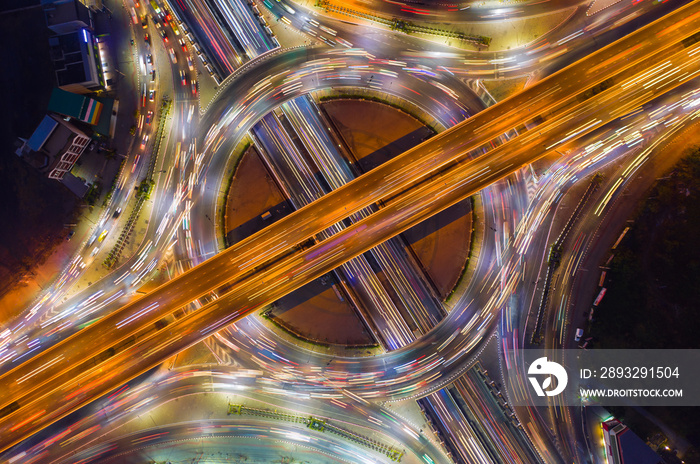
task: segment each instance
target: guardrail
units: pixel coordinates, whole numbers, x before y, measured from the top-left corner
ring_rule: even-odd
[[[239,415],[247,414],[281,421],[303,424],[311,430],[322,433],[327,432],[337,435],[342,438],[351,441],[385,455],[392,461],[396,462],[400,462],[405,452],[383,443],[334,424],[325,419],[322,419],[311,416],[304,416],[284,413],[273,410],[258,408],[253,408],[238,404],[234,404],[228,403],[228,415],[234,414]]]

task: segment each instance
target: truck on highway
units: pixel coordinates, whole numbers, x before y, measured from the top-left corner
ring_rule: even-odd
[[[593,304],[593,306],[598,306],[599,304],[602,300],[606,293],[606,289],[604,286],[600,291]]]

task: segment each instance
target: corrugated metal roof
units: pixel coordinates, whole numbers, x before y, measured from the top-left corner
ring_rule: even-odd
[[[52,118],[50,116],[46,115],[29,139],[27,143],[30,148],[35,151],[39,151],[54,130],[58,124],[58,122]]]

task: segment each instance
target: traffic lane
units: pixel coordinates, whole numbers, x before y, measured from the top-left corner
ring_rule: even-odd
[[[207,171],[214,176],[223,171],[223,164],[220,160],[225,160],[227,156],[217,157],[212,160],[211,168]],[[219,151],[222,155],[229,152],[235,145],[237,138],[229,134],[225,141],[231,141],[230,143],[224,142],[224,143]],[[203,215],[208,214],[215,211],[215,206],[211,200],[206,206],[201,207]],[[214,177],[208,179],[207,183],[219,185],[221,182],[220,178]],[[210,231],[208,235],[203,235],[206,237],[212,236],[206,241],[213,242],[213,227],[210,227]],[[234,132],[238,133],[242,130],[246,129],[246,125],[240,127],[240,129]],[[268,110],[269,106],[267,108],[259,110],[263,113]],[[195,208],[199,208],[199,203],[195,204]],[[215,252],[219,250],[207,250],[211,252]],[[208,199],[213,199],[213,196],[208,196]],[[205,234],[206,230],[200,233]],[[199,232],[197,236],[202,236]],[[473,94],[471,99],[474,99]]]
[[[227,32],[222,29],[214,18],[208,14],[209,10],[205,5],[197,0],[186,0],[185,3],[176,2],[172,5],[176,8],[178,16],[182,18],[196,38],[198,46],[202,49],[216,71],[223,77],[233,72],[241,63],[237,41],[231,42]]]
[[[253,127],[252,131],[257,143],[262,149],[260,153],[266,164],[296,209],[306,205],[321,197],[325,193],[314,174],[314,168],[306,162],[306,157],[299,151],[286,132],[276,114],[272,111]],[[360,301],[361,311],[370,315],[369,325],[377,330],[385,344],[394,347],[405,345],[413,339],[410,329],[398,314],[398,310],[384,287],[370,267],[363,255],[347,262],[334,271],[346,277],[341,282],[345,281],[356,299]],[[341,222],[318,234],[317,239],[326,240],[344,227]]]
[[[115,372],[121,367],[120,377],[124,378],[126,376],[132,378],[140,373],[138,366],[138,361],[139,357],[143,356],[145,360],[152,356],[157,355],[158,351],[168,347],[172,345],[174,339],[161,343],[153,337],[148,340],[147,346],[135,347],[129,350],[129,355],[127,358],[136,366],[127,369],[124,362],[121,360],[117,361],[120,356],[116,356],[102,367],[108,372]],[[65,398],[70,396],[71,400],[58,410],[54,411],[50,414],[44,415],[40,418],[42,421],[53,420],[57,420],[62,412],[67,412],[71,407],[70,402],[90,401],[84,398],[90,389],[109,389],[109,384],[112,379],[103,379],[98,381],[93,380],[83,388],[83,393],[76,396],[66,393],[72,389],[68,388],[65,392],[57,392],[55,398],[46,398],[48,404],[52,404],[60,398]],[[172,330],[180,334],[174,338],[183,341],[193,336],[199,338],[200,333],[194,330],[193,326],[188,324],[190,328],[184,328],[184,332],[174,325],[172,326]],[[218,302],[214,302],[192,315],[184,318],[196,325],[205,313],[205,310],[215,310],[220,307]],[[241,317],[244,313],[239,311],[233,315],[230,314],[228,304],[224,312],[228,313],[227,319],[231,322],[236,318]],[[264,289],[264,281],[255,279],[256,284],[263,286],[262,290],[258,291],[257,297],[260,298]],[[292,268],[296,267],[299,263],[292,264]],[[89,378],[84,378],[82,382],[87,382]],[[213,328],[207,330],[207,335]],[[10,431],[10,435],[17,429]],[[226,299],[221,302],[226,304]],[[381,229],[386,229],[386,225]],[[243,296],[243,298],[248,299],[248,297]],[[327,272],[323,269],[322,273]],[[257,290],[256,287],[251,290]],[[110,365],[114,363],[117,365]],[[44,408],[42,411],[46,412]]]
[[[69,299],[51,308],[51,312],[41,316],[39,320],[41,327],[35,326],[27,336],[32,340],[37,340],[43,336],[42,334],[47,332],[52,333],[50,329],[60,323],[64,328],[67,316],[62,316],[71,312],[71,307],[75,308],[90,297],[102,292],[104,293],[104,300],[108,301],[115,298],[118,292],[124,290],[121,285],[115,285],[112,281],[115,275],[132,266],[137,257],[128,261],[119,269],[115,269],[104,279],[100,282],[96,282],[88,288]],[[118,188],[114,198],[117,204],[124,201],[125,193],[127,197],[131,192],[131,188]],[[62,330],[60,334],[53,334],[50,340],[42,340],[42,345],[55,344],[65,337]],[[132,162],[136,164],[136,159],[143,157],[143,149],[137,146],[131,156]],[[146,98],[146,111],[152,113],[157,110],[157,105]],[[124,180],[119,184],[126,187],[133,184],[134,172]],[[155,55],[158,47],[154,45],[155,49],[150,47],[144,52],[137,56],[144,57],[150,53]],[[143,119],[141,123],[144,129],[150,129],[154,124],[152,120],[150,125],[145,125]],[[152,140],[150,132],[145,135],[149,136],[149,146]],[[137,35],[140,35],[141,29],[137,29]],[[160,91],[156,90],[156,94],[158,97]],[[70,331],[75,334],[77,329]],[[55,295],[52,301],[56,300]],[[150,80],[144,84],[149,84]],[[71,314],[71,318],[75,319]]]
[[[561,334],[557,336],[556,333],[559,330],[551,330],[547,332],[547,341],[550,346],[555,346],[559,339],[564,335],[567,340],[571,340],[573,337],[573,327],[577,327],[577,324],[573,324],[569,333],[567,334]],[[660,101],[656,100],[655,106],[660,106],[664,103],[673,102],[677,102],[677,97],[673,98],[672,94],[680,94],[684,92],[687,92],[688,88],[685,89],[679,88],[679,92],[674,92],[668,95],[667,97]],[[540,195],[541,198],[553,197],[560,184],[554,184],[553,182],[549,182],[549,183],[545,188],[550,192]],[[580,435],[578,431],[574,430],[575,431],[568,431],[564,434],[564,438],[560,438],[562,442],[567,441],[571,442],[576,440],[577,435]],[[567,421],[568,426],[572,428],[574,424],[578,424],[580,421],[578,417],[573,417],[571,421]],[[528,281],[532,281],[533,284],[535,284],[535,280],[538,279],[539,271],[539,267],[537,272],[530,276]],[[584,177],[588,175],[584,170],[584,172],[580,172],[576,170],[571,171],[579,177]],[[591,277],[597,282],[598,275],[594,273],[590,274],[584,274]],[[519,391],[521,396],[526,392],[526,388],[521,385]],[[589,231],[585,234],[590,234],[593,226],[589,224],[584,227]],[[567,292],[568,285],[563,284],[564,291],[557,293],[560,295]],[[670,132],[673,132],[677,129],[684,125],[681,121],[681,124],[675,125],[673,130]],[[580,457],[588,453],[583,451],[583,449],[577,451]],[[578,312],[573,315],[568,317],[569,320],[579,317]],[[582,264],[581,267],[584,268],[588,268],[592,269],[594,266]],[[518,327],[521,325],[516,321],[511,324],[511,326]],[[522,333],[527,333],[529,329],[523,325]],[[526,294],[532,293],[533,298],[532,301],[535,301],[535,292],[528,291]],[[646,123],[647,120],[645,116],[644,122],[638,122],[637,125],[639,126]],[[503,337],[507,339],[512,338],[515,340],[515,337],[510,337],[512,336],[508,334]],[[592,170],[594,166],[588,163],[588,171]],[[542,249],[546,251],[544,244],[540,247],[536,247],[536,249]],[[543,254],[541,258],[541,262],[544,262],[545,255]],[[562,286],[561,284],[555,287],[559,290]],[[609,132],[613,132],[615,128],[612,128],[607,131]],[[541,223],[553,222],[550,220],[546,220]],[[587,222],[585,217],[581,222],[582,223]],[[528,314],[531,312],[529,310],[524,312],[524,314]],[[549,213],[554,215],[554,212],[550,209]],[[560,299],[555,296],[554,300],[558,301]],[[627,217],[624,213],[621,217],[623,218]],[[549,241],[545,238],[544,240],[545,244]],[[508,377],[507,373],[511,371],[506,371],[505,375]],[[577,231],[574,235],[580,235]],[[584,145],[590,143],[588,142],[584,142]],[[608,228],[604,233],[609,232]],[[522,341],[527,345],[526,340]],[[517,350],[515,350],[516,355],[517,357]],[[589,302],[593,300],[591,295],[591,299]],[[629,202],[624,204],[629,205]],[[571,162],[567,162],[567,165]],[[581,315],[580,317],[585,318]],[[615,238],[618,236],[616,234]],[[573,439],[569,437],[574,437]],[[555,345],[552,345],[553,342]],[[634,123],[632,126],[634,127]],[[532,306],[532,302],[530,303]],[[546,434],[542,436],[546,436]]]
[[[381,267],[402,303],[408,310],[412,319],[419,325],[421,332],[429,330],[442,318],[441,306],[437,298],[430,292],[427,281],[415,264],[410,262],[405,254],[401,244],[392,239],[372,249],[372,253]],[[329,129],[322,125],[318,110],[309,99],[300,97],[282,105],[282,109],[296,134],[303,143],[314,164],[316,170],[322,173],[332,189],[338,188],[356,177],[346,159],[339,153],[330,137]],[[363,210],[356,216],[350,217],[354,221],[371,213]]]
[[[109,294],[110,288],[106,288],[112,286],[111,279],[108,285],[105,282],[93,284],[90,289],[83,292],[65,303],[60,305],[64,307],[76,306],[82,300],[84,302],[88,294],[88,293],[94,295],[101,290],[105,292],[105,300],[109,300],[113,297]],[[30,339],[34,339],[40,336],[40,333],[36,332],[46,331],[43,328],[45,325],[50,327],[50,324],[45,324],[51,322],[45,318],[42,318],[42,330],[37,329],[31,336],[30,334]],[[149,46],[143,54],[144,55],[139,54],[139,56],[145,56],[151,53],[155,54],[156,49]],[[147,108],[145,109],[151,108],[155,110],[156,103],[151,103],[148,99],[146,100]],[[63,312],[61,309],[56,308],[55,311],[60,321],[60,313]],[[142,154],[140,148],[137,148],[135,155],[138,156]],[[127,262],[122,268],[126,267],[130,267],[134,263]],[[116,270],[111,273],[112,279],[116,272],[121,272],[118,270]],[[131,192],[130,190],[118,189],[118,192],[125,191]],[[118,288],[111,293],[116,294],[119,288]],[[137,35],[140,35],[140,28],[137,32]],[[144,124],[144,128],[151,127]],[[149,37],[149,41],[152,41],[153,39]],[[114,197],[118,199],[118,194]],[[156,95],[158,95],[158,91],[156,91]],[[148,112],[153,113],[153,110]],[[50,318],[55,320],[55,317]],[[154,47],[158,47],[155,44]],[[125,182],[121,184],[124,185]],[[153,124],[153,121],[150,122]],[[139,41],[141,40],[139,37]]]
[[[216,113],[216,112],[217,111],[213,112]]]
[[[41,449],[41,445],[30,448],[35,453],[45,449],[53,453],[53,459],[71,456],[87,445],[82,438],[99,427],[99,433],[109,440],[110,426],[112,433],[118,433],[119,424],[142,412],[145,406],[152,410],[184,396],[215,391],[221,395],[232,393],[239,399],[233,401],[269,403],[274,399],[283,399],[283,406],[291,413],[313,416],[349,424],[382,441],[400,443],[417,457],[426,454],[439,462],[447,462],[442,452],[422,434],[417,433],[413,426],[391,412],[374,404],[359,402],[348,396],[332,401],[299,396],[282,388],[281,382],[260,375],[260,371],[242,371],[224,366],[212,370],[186,366],[170,371],[163,371],[155,376],[145,385],[137,385],[109,398],[104,404],[87,406],[92,412],[88,420],[81,420],[78,427],[68,426],[69,434],[61,434],[61,441],[49,438],[46,448]]]
[[[361,0],[341,0],[336,3],[351,9],[366,11],[369,3],[372,11],[393,17],[414,21],[437,20],[455,22],[475,22],[522,18],[543,15],[580,5],[577,0],[549,0],[542,2],[517,3],[517,8],[500,6],[496,7],[468,2],[453,4],[435,4],[427,2],[400,2],[384,0],[377,0],[370,2],[365,2]]]
[[[633,101],[629,104],[632,105],[637,104],[635,103],[637,102]]]

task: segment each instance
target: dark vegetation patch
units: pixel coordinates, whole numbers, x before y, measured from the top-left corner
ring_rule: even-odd
[[[657,182],[652,189],[648,198],[640,208],[628,233],[616,250],[609,275],[607,293],[595,315],[592,334],[603,348],[644,348],[649,349],[700,348],[700,233],[700,148],[679,162],[671,173]]]
[[[640,207],[628,233],[615,251],[608,276],[607,293],[596,312],[591,331],[597,348],[618,349],[700,349],[700,226],[700,148],[696,148],[681,160],[668,175],[662,178],[653,186],[647,199]],[[700,463],[700,408],[694,407],[643,408],[690,442],[692,447],[683,458],[686,463]],[[636,409],[619,407],[609,409],[642,437],[652,439],[660,433],[660,429]]]

